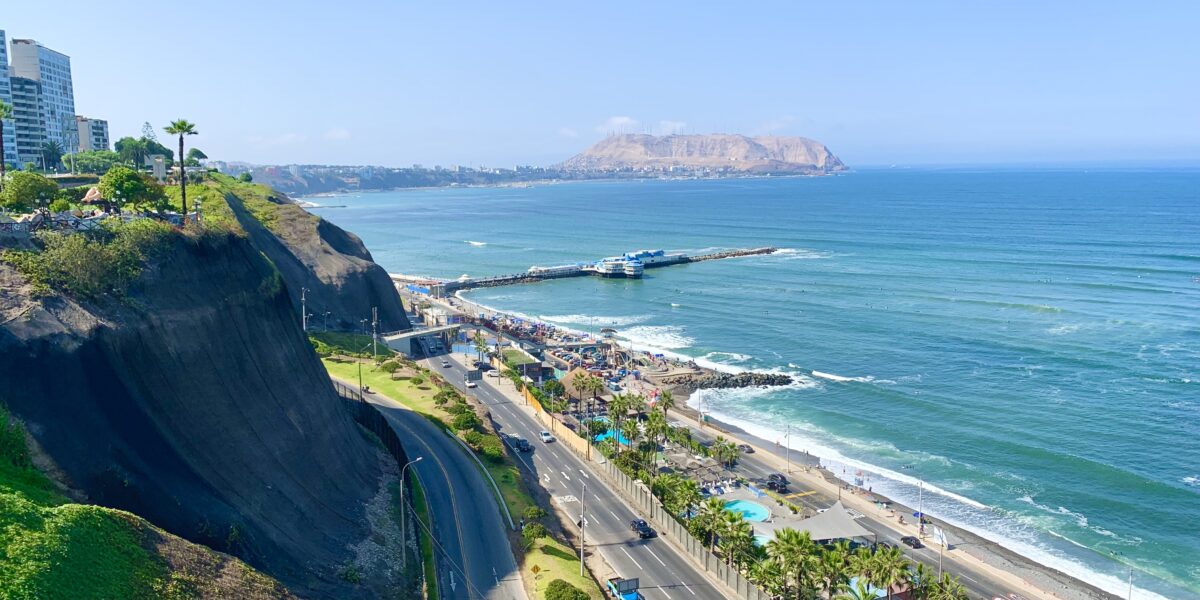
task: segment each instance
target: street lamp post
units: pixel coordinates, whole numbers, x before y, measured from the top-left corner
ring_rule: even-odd
[[[403,466],[400,479],[400,497],[402,513],[401,523],[402,527],[402,543],[407,547],[406,528],[406,517],[408,509],[404,499],[405,489],[404,485],[406,470],[411,465],[421,461],[424,457],[417,457]],[[406,567],[407,548],[402,553],[402,568]]]

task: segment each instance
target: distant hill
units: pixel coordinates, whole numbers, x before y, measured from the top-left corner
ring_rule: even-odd
[[[605,171],[629,169],[640,170],[667,170],[674,167],[690,170],[715,170],[762,173],[821,174],[844,170],[846,166],[822,143],[807,138],[766,136],[754,137],[732,134],[686,135],[655,136],[641,133],[610,136],[561,164],[562,169],[574,171]]]

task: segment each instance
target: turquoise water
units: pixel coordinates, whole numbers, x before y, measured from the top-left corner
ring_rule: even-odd
[[[770,513],[768,509],[762,505],[755,502],[743,500],[734,500],[725,503],[725,510],[741,514],[745,520],[752,522],[762,522],[770,518]]]
[[[1135,565],[1135,586],[1172,598],[1200,598],[1200,244],[1200,172],[866,171],[828,178],[566,184],[517,189],[442,189],[365,194],[318,201],[348,207],[316,211],[363,237],[377,261],[392,271],[450,277],[507,273],[650,247],[695,252],[714,247],[779,246],[781,254],[650,270],[642,282],[582,278],[468,292],[476,302],[591,332],[612,325],[627,339],[732,369],[771,370],[799,375],[797,386],[701,394],[705,408],[768,439],[781,439],[790,424],[792,447],[812,451],[850,480],[860,468],[872,489],[916,505],[920,479],[926,510],[1122,595],[1126,569],[1110,552]],[[840,379],[813,377],[813,369]]]

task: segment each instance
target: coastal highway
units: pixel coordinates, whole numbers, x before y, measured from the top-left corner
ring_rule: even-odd
[[[526,596],[506,534],[508,522],[500,512],[493,491],[466,450],[435,425],[422,416],[375,392],[364,397],[377,407],[400,438],[410,459],[423,458],[408,469],[417,473],[431,512],[440,597],[458,600],[526,600]],[[411,519],[407,525],[415,526]]]
[[[586,482],[586,544],[588,552],[599,552],[608,564],[623,578],[639,578],[642,594],[649,600],[717,600],[728,596],[688,559],[662,538],[640,539],[630,528],[630,521],[642,517],[612,491],[591,467],[567,448],[555,443],[542,443],[539,438],[541,425],[494,386],[503,384],[497,378],[485,377],[476,388],[466,389],[464,383],[466,370],[459,358],[443,354],[425,362],[428,368],[443,375],[449,381],[487,406],[502,433],[519,436],[529,440],[534,450],[528,453],[515,453],[525,470],[533,474],[555,502],[569,514],[579,515],[582,506],[580,500]],[[450,367],[441,367],[443,357],[449,360]]]

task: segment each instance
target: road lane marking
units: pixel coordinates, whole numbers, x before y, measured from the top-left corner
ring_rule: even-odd
[[[611,514],[615,520],[616,519],[619,522],[622,520],[614,513],[610,510],[608,510],[609,514]]]
[[[590,479],[590,476],[582,469],[578,469],[579,472],[586,478]]]
[[[639,562],[631,556],[624,548],[621,548],[621,551],[626,554],[627,557],[636,565],[639,570],[643,569]]]
[[[683,585],[685,589],[690,592],[693,596],[697,595],[694,590],[684,582],[681,581],[681,585]]]
[[[669,600],[673,598],[666,592],[666,591],[664,587],[660,587],[658,591],[662,592]]]
[[[647,546],[646,550],[652,555],[660,564],[661,565],[665,567],[666,566],[664,562],[649,548]]]
[[[570,481],[570,477],[564,473],[566,472],[560,471],[560,473],[566,480]]]

